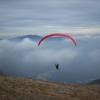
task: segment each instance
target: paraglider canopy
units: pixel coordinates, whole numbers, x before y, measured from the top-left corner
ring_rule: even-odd
[[[39,46],[41,42],[47,38],[51,37],[52,36],[61,36],[66,37],[72,40],[75,46],[76,46],[76,42],[72,37],[67,34],[61,33],[52,33],[54,34],[50,34],[45,36],[38,42],[38,46]]]
[[[75,38],[73,38],[67,34],[61,33],[54,33],[47,35],[42,38],[38,43],[38,47],[41,43],[41,42],[47,38],[48,38],[52,36],[62,36],[70,39],[74,44],[76,47],[76,41],[73,39]],[[55,64],[56,68],[59,69],[59,64]]]

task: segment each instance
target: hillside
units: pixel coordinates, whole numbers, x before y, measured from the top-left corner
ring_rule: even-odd
[[[87,84],[100,84],[100,79],[96,79],[91,81]]]
[[[100,85],[91,85],[75,84],[71,84],[59,83],[43,81],[38,80],[18,77],[14,77],[8,76],[0,75],[0,100],[100,100]]]

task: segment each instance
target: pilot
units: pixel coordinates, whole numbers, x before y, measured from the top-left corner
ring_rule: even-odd
[[[59,64],[55,64],[56,68],[59,69],[59,66],[58,68]]]

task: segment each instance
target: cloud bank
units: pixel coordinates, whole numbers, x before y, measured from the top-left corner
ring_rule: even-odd
[[[58,41],[51,40],[47,41],[43,41],[43,43],[39,46],[38,47],[38,43],[30,40],[29,38],[25,38],[24,40],[20,42],[15,42],[17,43],[7,40],[1,40],[0,43],[0,70],[10,75],[24,76],[26,77],[30,76],[35,78],[40,75],[44,75],[42,73],[52,72],[50,80],[67,81],[71,82],[82,81],[87,81],[90,79],[96,78],[100,77],[100,53],[100,46],[99,44],[100,40],[100,36],[98,35],[75,35],[73,36],[76,40],[77,44],[76,48],[74,45],[72,42],[73,41],[68,41],[68,39],[62,38],[62,40]],[[59,63],[60,70],[57,72],[56,73],[55,63]],[[66,74],[66,78],[67,79],[63,80],[64,76],[64,72]],[[60,79],[56,76],[59,75]],[[47,74],[46,74],[47,76],[49,75]],[[69,76],[70,78],[67,77]]]

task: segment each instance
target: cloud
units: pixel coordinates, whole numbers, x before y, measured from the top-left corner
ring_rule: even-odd
[[[56,32],[60,32],[78,34],[91,34],[100,33],[100,28],[99,30],[100,24],[100,10],[99,12],[100,5],[99,1],[84,1],[80,0],[74,1],[55,1],[51,0],[51,1],[46,0],[40,1],[31,1],[33,0],[25,1],[16,1],[14,0],[13,2],[11,1],[5,1],[1,0],[0,3],[0,37],[2,38],[15,37],[20,35],[33,34],[41,35],[41,36],[45,35],[49,33]]]
[[[13,58],[17,61],[19,61],[23,63],[23,64],[25,63],[30,64],[28,63],[34,64],[35,62],[35,64],[39,63],[39,65],[43,64],[53,63],[57,62],[69,64],[71,63],[77,58],[82,57],[79,59],[83,59],[82,56],[83,55],[88,55],[88,59],[90,60],[92,59],[99,60],[99,49],[100,49],[98,45],[94,45],[98,43],[95,43],[99,41],[96,40],[99,40],[99,34],[98,36],[90,35],[76,35],[73,37],[77,40],[77,44],[79,44],[75,47],[73,43],[73,42],[68,39],[62,38],[62,41],[48,41],[48,44],[45,40],[40,46],[36,45],[39,43],[29,40],[31,39],[26,38],[22,41],[17,43],[12,42],[8,40],[1,40],[0,43],[0,57],[1,61],[6,58],[13,59]],[[86,42],[84,41],[88,41],[86,40],[90,41],[94,41],[94,44],[91,44],[91,42]],[[83,42],[79,40],[83,40],[84,42]],[[86,47],[87,45],[88,47],[88,48]],[[96,50],[93,49],[96,48]],[[89,48],[90,46],[90,50]],[[94,40],[95,38],[95,41]],[[61,44],[63,45],[60,45]]]
[[[95,35],[91,34],[93,35],[87,34],[86,35],[82,35],[74,36],[75,39],[82,40],[99,40],[100,38],[100,36],[99,35]]]
[[[52,63],[59,62],[64,62],[65,60],[65,58],[68,62],[67,63],[75,59],[75,58],[78,54],[78,52],[73,50],[68,49],[70,50],[67,49],[61,50],[45,49],[41,49],[39,50],[38,50],[31,52],[27,55],[25,56],[24,60],[26,61],[30,61],[35,60],[35,62],[37,62],[38,64],[38,62],[42,64],[43,63],[51,63],[54,62]]]
[[[58,49],[57,50],[56,45],[53,46],[54,43],[55,45],[54,41],[49,43],[52,45],[50,46],[52,47],[48,48],[49,44],[44,42],[44,45],[43,42],[41,46],[39,46],[38,47],[37,42],[34,42],[27,38],[26,38],[21,42],[15,43],[8,40],[1,40],[0,43],[0,56],[1,62],[4,62],[6,64],[5,58],[6,60],[8,59],[7,63],[9,61],[10,61],[8,65],[6,66],[10,66],[11,64],[11,63],[15,65],[15,61],[19,62],[23,64],[20,64],[24,66],[24,63],[31,64],[29,63],[33,64],[37,64],[37,66],[39,62],[39,65],[44,64],[59,62],[64,62],[66,59],[69,63],[71,62],[76,58],[74,57],[78,56],[79,52],[71,48],[69,48],[69,49],[65,47],[66,48]],[[20,65],[18,62],[17,66],[21,66]],[[13,63],[12,60],[15,60]],[[60,46],[57,47],[60,48]]]
[[[100,76],[100,71],[99,73],[100,67],[99,69],[100,61],[100,47],[98,43],[100,42],[99,35],[73,35],[73,36],[77,41],[78,46],[74,46],[73,42],[71,40],[70,42],[64,38],[61,39],[63,40],[57,41],[59,40],[51,41],[43,41],[43,43],[39,46],[38,47],[38,43],[30,40],[31,39],[25,38],[23,41],[19,42],[16,43],[8,40],[1,40],[0,43],[0,70],[11,75],[26,76],[36,77],[42,73],[50,72],[51,70],[55,70],[54,71],[52,74],[52,76],[58,75],[63,77],[63,73],[66,73],[66,76],[70,76],[70,78],[74,76],[77,80],[75,81],[79,80],[83,82],[85,80],[89,80],[89,78],[95,78],[95,76],[98,77]],[[58,71],[60,72],[56,72],[55,63],[59,63],[60,70]],[[87,76],[88,74],[88,77],[84,77]],[[80,74],[80,78],[79,76]]]
[[[100,62],[100,48],[99,50],[97,49],[96,49],[92,51],[88,54],[89,59],[93,60],[91,61],[94,62]]]
[[[48,80],[45,78],[51,78],[52,74],[54,71],[53,70],[45,73],[40,73],[42,74],[37,75],[37,79],[46,80]]]
[[[14,46],[14,50],[26,51],[30,52],[28,51],[33,50],[37,48],[38,48],[37,42],[34,42],[27,38],[26,38],[24,39],[23,40],[23,41],[18,43]]]

